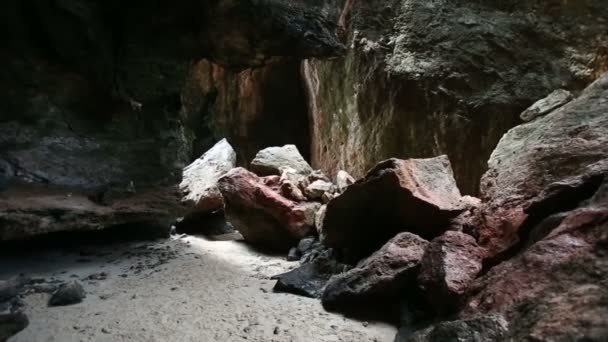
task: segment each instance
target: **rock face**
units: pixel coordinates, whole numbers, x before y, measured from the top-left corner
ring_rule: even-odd
[[[388,2],[381,0],[354,1],[346,28],[350,49],[345,57],[328,61],[309,60],[302,66],[309,98],[312,133],[311,161],[313,166],[334,175],[339,169],[347,170],[358,178],[379,161],[389,158],[421,158],[447,154],[452,162],[457,182],[464,194],[477,195],[480,177],[487,168],[487,159],[503,134],[519,122],[519,114],[537,100],[543,98],[556,89],[580,90],[597,78],[605,70],[608,59],[608,23],[604,20],[608,15],[604,0],[574,1],[531,1],[513,0],[494,2],[399,0]]]
[[[53,188],[34,186],[29,186],[10,190],[5,193],[6,197],[0,197],[0,241],[8,240],[23,239],[50,233],[72,231],[93,231],[124,226],[128,225],[133,226],[144,227],[149,236],[168,236],[171,224],[183,211],[179,203],[180,194],[176,187],[159,188],[148,191],[143,190],[124,198],[119,198],[109,203],[99,203],[90,199],[99,195],[107,197],[107,193],[97,193],[87,196],[70,188],[57,187]]]
[[[293,246],[301,239],[313,233],[315,229],[315,214],[320,207],[319,203],[298,203],[286,198],[265,183],[268,179],[261,178],[242,168],[237,168],[232,170],[219,180],[218,186],[224,198],[226,215],[228,220],[243,236],[250,243],[275,249],[286,250]]]
[[[411,233],[400,233],[380,249],[368,258],[362,261],[355,267],[347,272],[332,277],[327,284],[323,293],[322,300],[323,304],[326,308],[335,309],[356,304],[363,304],[396,297],[409,286],[415,283],[421,260],[429,242]]]
[[[443,235],[432,240],[422,258],[420,273],[418,277],[418,282],[436,311],[440,313],[446,313],[459,308],[469,287],[482,269],[483,252],[476,243],[474,238],[464,233],[449,231]]]
[[[295,145],[286,145],[282,147],[270,147],[260,151],[252,161],[250,167],[252,171],[260,176],[281,175],[285,169],[290,168],[296,171],[296,173],[303,175],[308,175],[313,171],[311,167],[304,159]]]
[[[587,88],[578,98],[558,109],[532,122],[521,125],[509,131],[501,140],[488,163],[489,169],[482,179],[481,194],[484,203],[481,208],[479,227],[480,245],[487,249],[489,257],[493,257],[507,250],[519,241],[523,226],[530,227],[536,225],[536,221],[555,213],[571,209],[580,201],[590,196],[593,192],[594,174],[601,173],[602,164],[608,154],[608,117],[605,113],[608,109],[608,74]],[[570,188],[569,192],[564,192],[562,197],[557,196],[543,206],[539,205],[531,206],[536,202],[543,203],[542,197],[552,197],[544,191],[551,191],[550,186],[559,188]]]
[[[455,183],[449,161],[445,155],[436,158],[403,160],[391,159],[380,163],[362,179],[347,188],[344,193],[329,202],[323,223],[324,242],[329,246],[344,249],[355,258],[365,256],[377,249],[396,234],[403,231],[409,231],[426,238],[433,238],[446,229],[450,220],[466,209],[469,204],[461,195]]]
[[[222,195],[217,186],[218,179],[236,166],[236,153],[226,139],[223,139],[212,148],[184,169],[180,189],[184,194],[181,202],[194,209],[191,210],[198,213],[208,213],[222,209],[224,206]]]

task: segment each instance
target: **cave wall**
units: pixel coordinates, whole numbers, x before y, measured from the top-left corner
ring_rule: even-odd
[[[450,157],[459,186],[467,194],[477,193],[481,176],[487,167],[486,162],[501,136],[510,128],[519,123],[519,113],[529,105],[558,88],[567,88],[576,92],[605,72],[608,59],[607,9],[603,1],[503,1],[494,3],[446,0],[395,0],[391,1],[356,1],[350,16],[349,28],[351,48],[345,58],[329,61],[308,60],[303,63],[302,70],[309,99],[312,165],[332,174],[343,168],[359,177],[378,161],[392,157],[428,157],[446,153]]]

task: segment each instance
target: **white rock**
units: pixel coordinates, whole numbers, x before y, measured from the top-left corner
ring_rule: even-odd
[[[355,180],[350,174],[343,170],[339,170],[337,174],[336,179],[336,184],[340,193],[344,192],[348,186],[352,185],[355,181]]]
[[[192,211],[201,212],[212,212],[223,208],[223,198],[217,186],[217,181],[225,174],[236,166],[236,154],[234,150],[227,140],[223,139],[199,158],[183,170],[182,181],[180,185],[180,189],[183,194],[182,202],[191,208]]]
[[[270,147],[260,151],[258,153],[250,165],[251,171],[260,176],[277,175],[281,175],[283,171],[289,168],[296,170],[297,174],[308,175],[313,172],[312,168],[304,159],[295,145],[286,145],[282,147]]]

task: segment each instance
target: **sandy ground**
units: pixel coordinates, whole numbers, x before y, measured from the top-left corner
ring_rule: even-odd
[[[324,311],[319,301],[287,294],[273,293],[274,282],[269,277],[293,268],[298,264],[256,252],[240,242],[230,241],[210,241],[196,237],[190,236],[158,242],[116,243],[104,246],[79,246],[65,250],[42,250],[15,255],[3,256],[0,261],[0,280],[23,272],[31,277],[62,280],[79,279],[88,293],[83,303],[71,306],[50,308],[46,305],[50,295],[43,293],[33,293],[25,296],[26,312],[31,322],[28,328],[8,341],[10,342],[69,341],[157,341],[315,341],[393,341],[396,329],[383,323],[355,321]],[[86,280],[88,275],[107,272],[107,280]]]

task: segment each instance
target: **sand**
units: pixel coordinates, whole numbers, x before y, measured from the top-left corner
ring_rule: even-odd
[[[310,342],[339,341],[393,341],[397,329],[384,323],[355,321],[336,314],[325,312],[318,300],[280,293],[273,293],[274,282],[268,278],[298,265],[279,257],[264,255],[237,241],[211,241],[198,237],[187,236],[156,242],[125,242],[93,246],[75,246],[69,250],[47,249],[3,257],[0,261],[0,280],[23,272],[29,276],[66,281],[79,279],[88,293],[83,303],[64,307],[47,307],[48,293],[32,293],[25,296],[26,312],[31,322],[28,328],[12,338],[9,342],[27,342],[50,341],[64,342],[77,341],[292,341]],[[87,276],[106,271],[108,279],[86,280]]]

